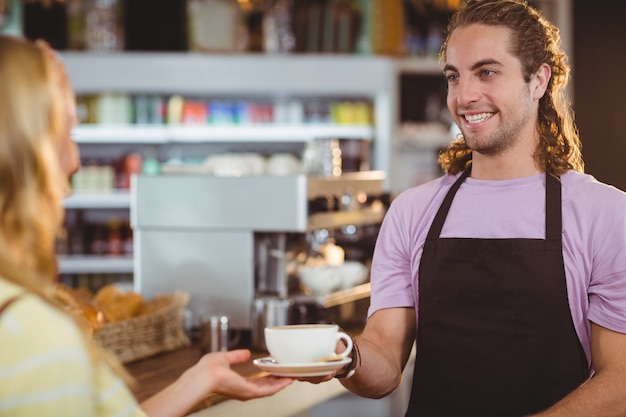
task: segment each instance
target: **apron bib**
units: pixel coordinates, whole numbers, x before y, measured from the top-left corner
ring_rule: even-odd
[[[439,237],[454,196],[470,172],[471,166],[462,174],[449,191],[433,221],[425,242],[419,268],[419,299],[417,337],[417,351],[412,392],[406,417],[518,417],[548,408],[584,382],[588,376],[588,363],[574,327],[568,302],[561,238],[561,187],[558,179],[546,173],[546,239],[484,239]]]

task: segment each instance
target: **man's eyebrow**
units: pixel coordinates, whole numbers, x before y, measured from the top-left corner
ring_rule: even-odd
[[[485,59],[477,62],[470,68],[473,70],[475,70],[485,66],[491,66],[493,65],[498,66],[502,66],[501,62],[494,59]]]
[[[475,70],[481,68],[485,66],[489,66],[493,65],[498,66],[502,66],[502,63],[494,59],[485,59],[479,61],[472,65],[471,70]],[[446,64],[443,69],[444,72],[451,71],[458,72],[458,70],[455,66],[450,64]]]

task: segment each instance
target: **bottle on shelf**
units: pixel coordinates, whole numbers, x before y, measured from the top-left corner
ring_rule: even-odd
[[[293,30],[293,0],[276,0],[265,13],[263,20],[263,27],[264,43],[263,48],[266,53],[292,53],[295,49],[296,43],[295,34]]]
[[[142,166],[142,173],[148,175],[158,175],[161,171],[161,166],[158,157],[158,150],[154,147],[149,147],[144,150],[144,154]]]
[[[123,178],[122,183],[124,189],[130,189],[130,183],[132,175],[139,174],[142,172],[143,162],[143,158],[141,154],[135,152],[127,155],[124,159],[124,163]]]
[[[88,239],[89,243],[88,254],[97,255],[104,255],[107,251],[106,246],[106,242],[103,225],[98,224],[90,224],[88,227],[89,232]]]
[[[404,51],[404,19],[403,2],[400,0],[371,0],[370,10],[369,11],[370,15],[366,17],[368,21],[371,49],[374,54],[389,55],[401,55]]]
[[[84,230],[85,226],[83,218],[83,214],[82,210],[67,210],[65,217],[65,224],[64,226],[68,234],[68,254],[73,255],[85,254],[84,245]],[[63,254],[58,252],[56,253]]]
[[[124,249],[121,231],[121,227],[122,227],[120,219],[114,216],[109,219],[107,226],[108,230],[107,243],[107,251],[109,255],[121,255]]]

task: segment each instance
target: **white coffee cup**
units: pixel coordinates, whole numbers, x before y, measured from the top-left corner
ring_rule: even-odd
[[[335,355],[335,349],[339,340],[343,340],[348,348],[339,355],[345,357],[351,352],[353,344],[351,337],[346,333],[339,331],[338,325],[330,324],[300,324],[296,325],[273,326],[265,328],[265,340],[266,346],[272,358],[279,363],[292,364],[313,363],[323,358]]]

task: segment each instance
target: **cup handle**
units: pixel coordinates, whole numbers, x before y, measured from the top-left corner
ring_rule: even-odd
[[[345,358],[348,355],[352,352],[353,344],[352,338],[346,333],[342,332],[338,332],[337,335],[337,341],[342,340],[343,340],[346,345],[346,349],[341,353],[339,355]]]

